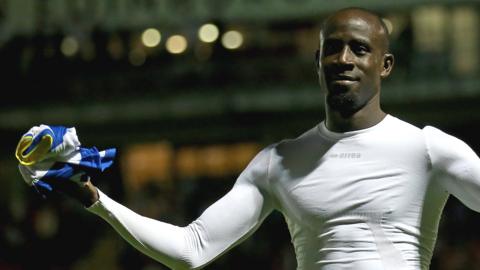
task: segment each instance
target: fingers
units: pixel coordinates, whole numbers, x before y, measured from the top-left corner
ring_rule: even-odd
[[[97,188],[94,186],[90,180],[90,177],[86,175],[82,175],[83,181],[65,181],[47,180],[46,182],[51,185],[53,190],[63,194],[74,199],[78,201],[85,206],[88,207],[97,201],[99,197]]]

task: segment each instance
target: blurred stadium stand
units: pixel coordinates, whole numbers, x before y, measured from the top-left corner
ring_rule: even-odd
[[[385,110],[419,126],[434,125],[465,140],[480,154],[479,128],[480,118],[480,4],[477,0],[331,1],[300,0],[223,1],[123,0],[2,0],[0,4],[0,51],[2,82],[0,105],[0,251],[0,269],[166,269],[132,249],[105,224],[73,203],[57,195],[48,201],[42,200],[22,183],[13,155],[18,138],[32,126],[42,123],[75,126],[84,144],[120,148],[120,158],[108,176],[97,179],[98,185],[113,197],[141,213],[184,226],[230,188],[236,176],[256,152],[264,146],[287,137],[294,137],[323,119],[323,97],[318,86],[314,58],[322,18],[335,9],[352,5],[374,9],[383,15],[391,26],[392,50],[396,57],[393,75],[384,82],[382,98]],[[452,197],[446,207],[432,268],[437,270],[480,269],[480,216],[467,209]],[[287,230],[281,215],[277,213],[270,217],[253,237],[206,269],[293,269],[295,264]],[[218,37],[212,42],[202,41],[198,35],[199,28],[208,22],[218,28]],[[152,46],[145,35],[146,29],[154,29],[159,41]],[[228,44],[228,35],[233,29],[237,35],[237,45]],[[147,157],[159,163],[139,168]],[[61,258],[52,259],[52,254],[62,254]],[[169,42],[178,47],[167,48]]]

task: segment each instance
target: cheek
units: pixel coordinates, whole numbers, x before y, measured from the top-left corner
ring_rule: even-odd
[[[335,56],[333,55],[329,55],[331,56],[322,56],[324,57],[320,58],[319,63],[320,67],[327,67],[332,65],[335,60]]]
[[[365,61],[359,65],[359,68],[363,70],[363,73],[367,76],[365,76],[368,81],[377,81],[381,80],[381,74],[383,70],[383,66],[379,63],[376,61]]]

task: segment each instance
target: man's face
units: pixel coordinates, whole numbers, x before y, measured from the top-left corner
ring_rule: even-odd
[[[384,61],[386,54],[386,43],[384,30],[376,19],[370,15],[353,11],[336,14],[327,20],[321,34],[319,58],[319,78],[322,88],[326,89],[327,103],[330,108],[348,116],[353,114],[364,107],[380,90],[381,78],[387,76],[389,72],[385,73],[385,66]]]

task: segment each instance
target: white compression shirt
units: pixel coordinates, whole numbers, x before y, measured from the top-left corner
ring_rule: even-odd
[[[435,243],[441,213],[449,194],[453,194],[472,210],[480,211],[480,159],[465,143],[433,127],[417,128],[388,114],[380,123],[370,128],[346,133],[335,133],[326,129],[324,122],[295,139],[284,141],[266,148],[257,155],[239,177],[231,190],[223,197],[207,209],[201,216],[186,227],[179,227],[138,215],[100,192],[100,200],[88,209],[107,221],[130,243],[144,253],[174,269],[196,269],[201,268],[249,236],[274,209],[283,213],[288,225],[297,258],[297,269],[309,270],[313,269],[332,270],[344,269],[359,270],[392,270],[407,269],[411,270],[428,269]]]

